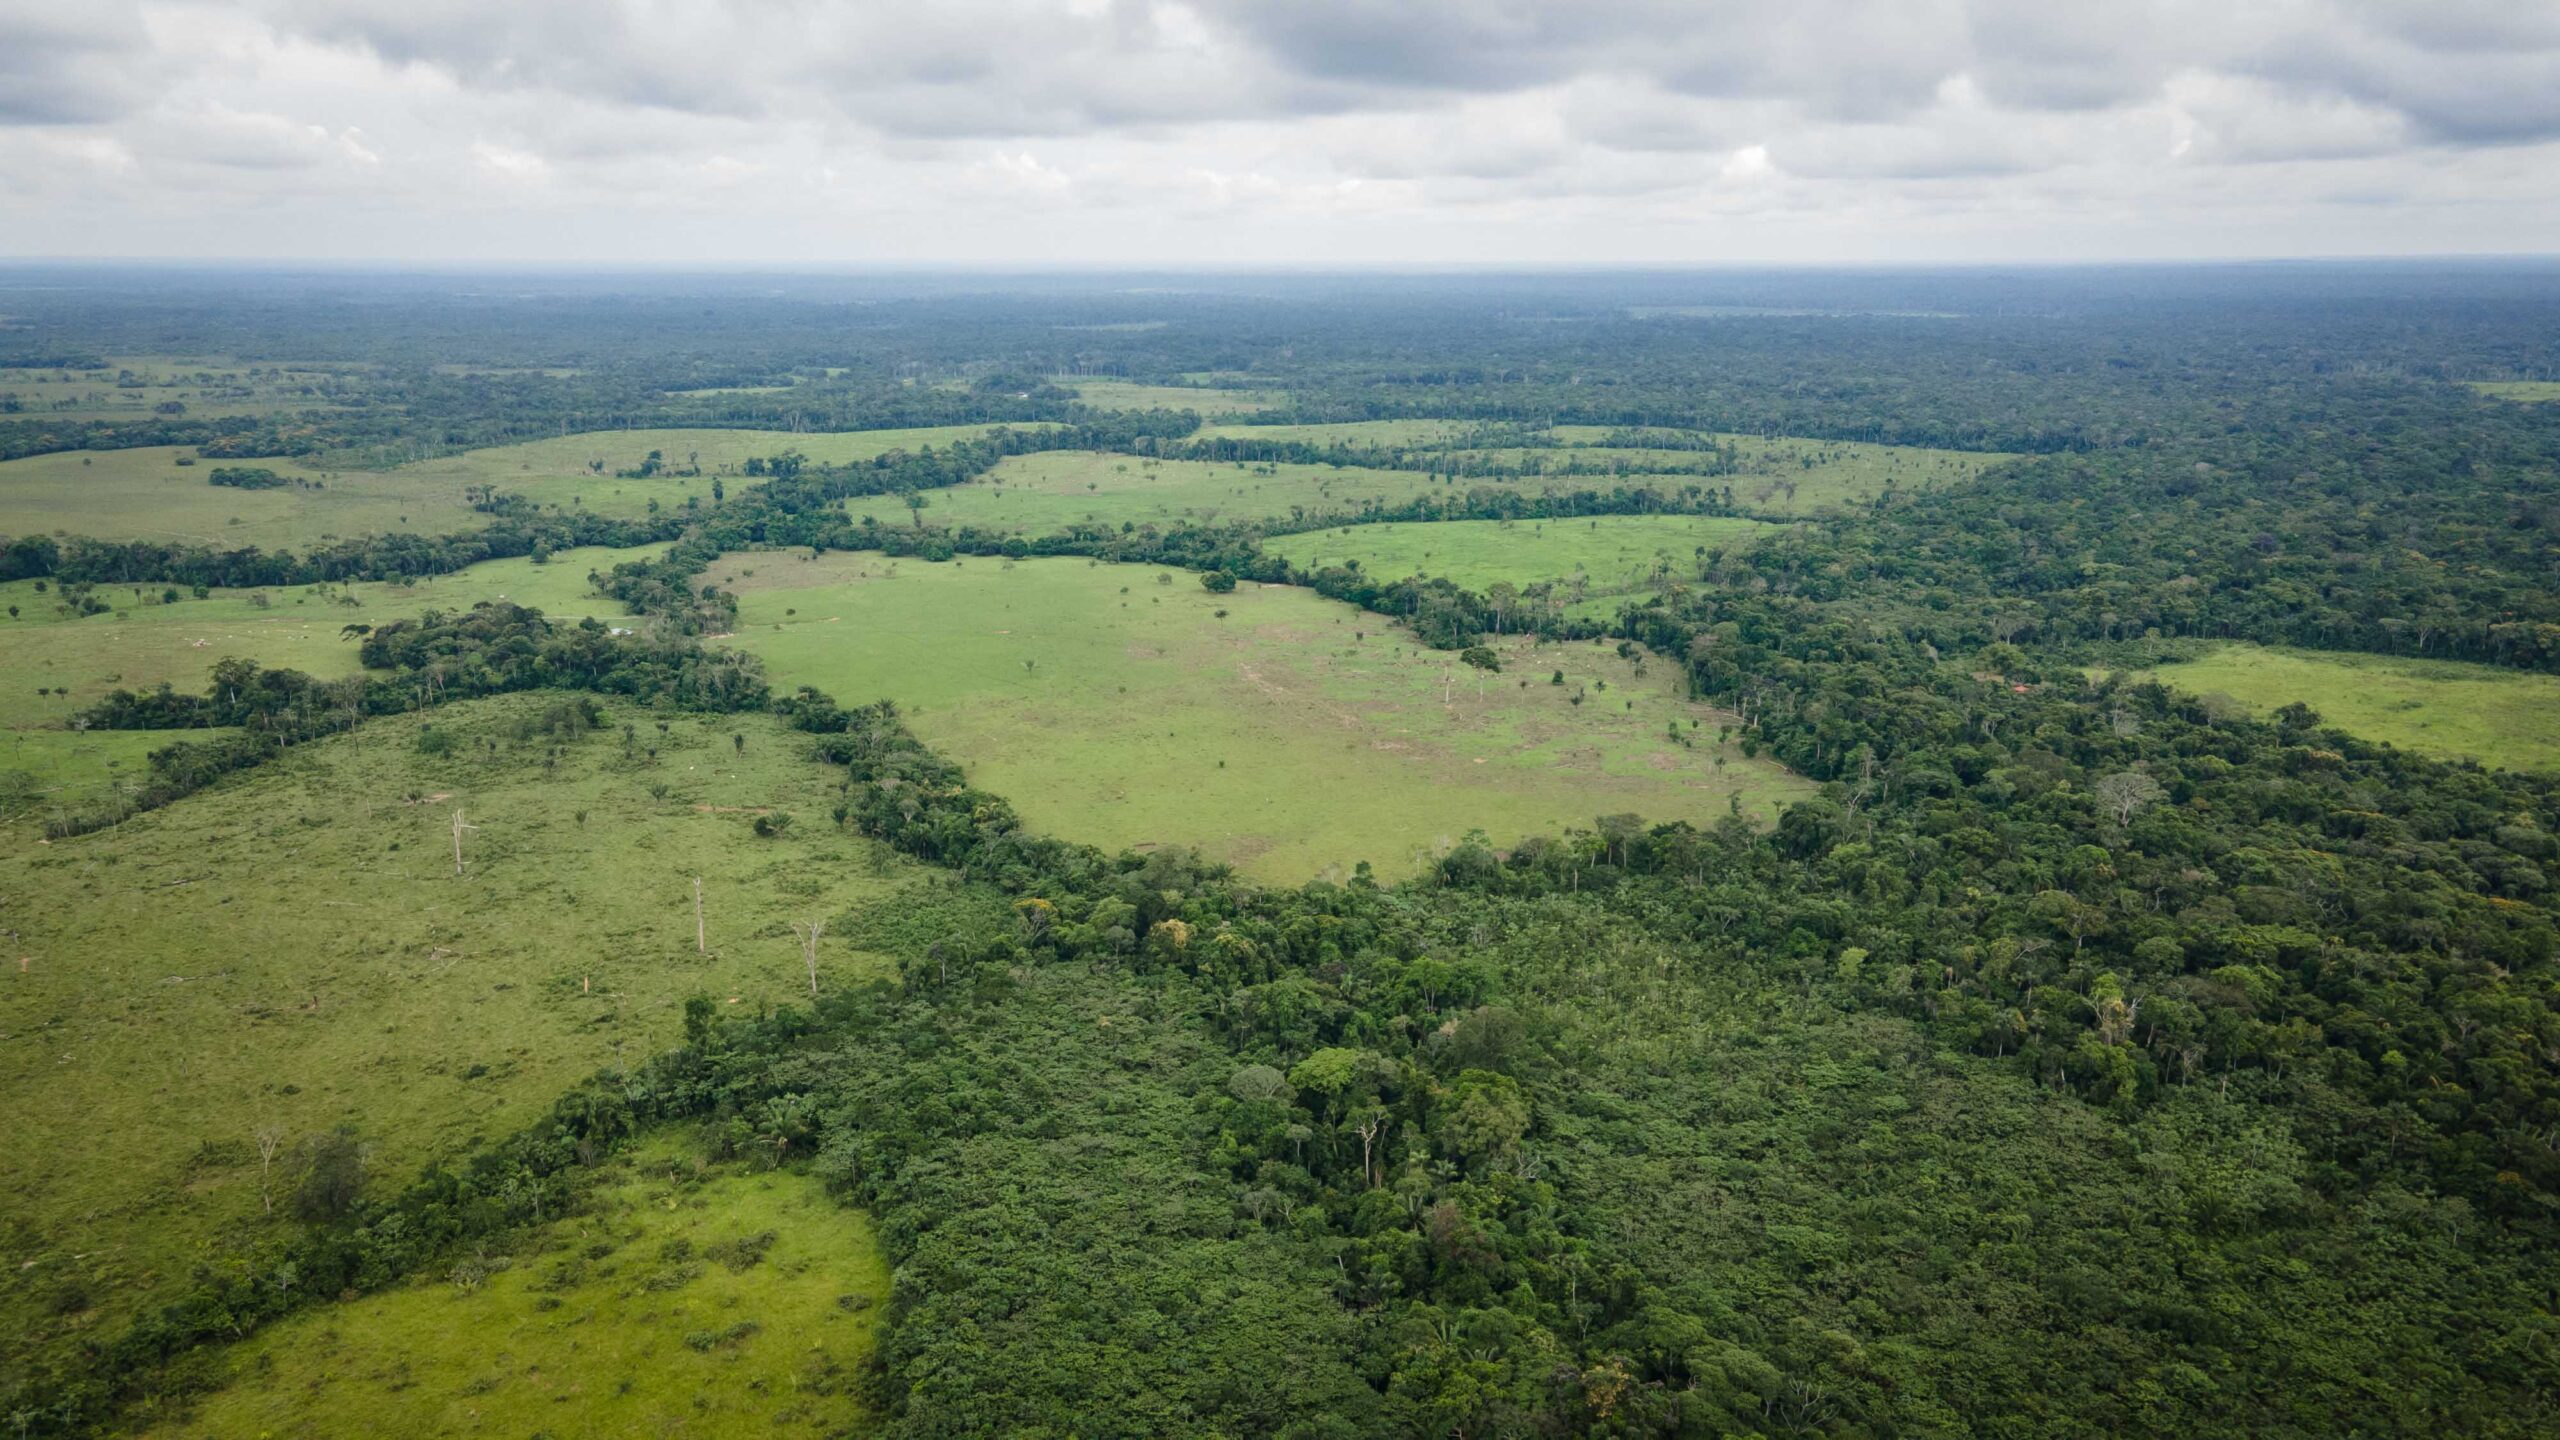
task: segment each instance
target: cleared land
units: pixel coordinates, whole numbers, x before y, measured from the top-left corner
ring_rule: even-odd
[[[1270,409],[1284,402],[1285,397],[1274,390],[1220,389],[1197,386],[1168,386],[1061,376],[1056,383],[1075,392],[1084,403],[1100,408],[1119,410],[1190,410],[1203,416],[1256,413]]]
[[[925,492],[924,526],[977,526],[1039,536],[1089,522],[1111,526],[1285,519],[1300,514],[1353,513],[1369,502],[1398,506],[1423,495],[1464,493],[1419,471],[1316,465],[1159,460],[1119,453],[1055,451],[1008,457],[986,475],[959,486]],[[877,518],[883,525],[904,526],[917,520],[898,496],[857,497],[846,504],[854,519]],[[1555,481],[1498,482],[1532,495],[1566,487]]]
[[[1258,439],[1309,444],[1392,447],[1429,447],[1453,444],[1482,428],[1477,422],[1433,419],[1403,419],[1397,420],[1296,424],[1225,424],[1205,426],[1196,438]]]
[[[1464,421],[1398,420],[1298,426],[1237,424],[1205,427],[1202,436],[1294,440],[1317,444],[1443,450],[1452,464],[1486,463],[1529,471],[1603,468],[1608,473],[1550,482],[1588,486],[1649,479],[1666,490],[1695,485],[1732,490],[1737,505],[1763,514],[1794,515],[1873,498],[1889,488],[1911,494],[1970,481],[2006,454],[1680,430],[1622,430],[1593,426],[1556,426],[1544,433],[1556,444],[1545,446],[1488,446],[1469,444],[1496,432]],[[1721,456],[1730,456],[1736,469],[1720,476],[1693,473]]]
[[[89,593],[115,608],[88,617],[65,614],[61,589],[26,580],[0,585],[0,663],[11,683],[0,689],[0,732],[37,730],[60,725],[116,688],[144,691],[165,681],[185,691],[201,690],[218,661],[234,656],[327,678],[359,670],[357,641],[344,636],[344,627],[415,617],[429,609],[460,610],[480,600],[509,600],[563,619],[619,617],[621,606],[592,592],[589,573],[657,553],[663,547],[588,548],[559,551],[544,565],[525,558],[489,562],[408,585],[373,582],[250,590],[216,589],[202,600],[164,586],[100,586]]]
[[[2260,714],[2296,701],[2307,705],[2329,723],[2361,737],[2444,758],[2469,759],[2508,769],[2560,770],[2560,677],[2454,662],[2276,649],[2231,643],[2194,660],[2163,666],[2154,672],[2162,682],[2191,693],[2226,695]]]
[[[920,736],[968,766],[972,781],[1007,797],[1041,831],[1109,847],[1190,844],[1268,882],[1292,884],[1367,860],[1383,875],[1408,875],[1436,848],[1480,827],[1501,844],[1621,812],[1707,822],[1729,811],[1765,818],[1776,801],[1808,793],[1801,780],[1717,743],[1721,713],[1686,700],[1672,666],[1643,673],[1605,647],[1502,643],[1503,674],[1489,675],[1415,643],[1384,620],[1293,587],[1248,586],[1216,597],[1183,571],[1069,560],[898,562],[880,556],[771,551],[723,557],[710,575],[742,593],[742,627],[729,643],[763,657],[777,686],[816,685],[847,704],[894,697]]]
[[[0,462],[0,535],[55,534],[114,540],[139,539],[230,548],[301,550],[325,541],[399,532],[446,534],[479,528],[490,518],[464,500],[461,482],[428,481],[405,473],[316,468],[283,457],[177,463],[196,454],[192,447],[155,446],[121,450],[61,452]],[[229,465],[268,469],[283,477],[314,484],[251,490],[211,484],[212,469]]]
[[[663,1137],[612,1168],[584,1213],[513,1240],[514,1248],[454,1273],[288,1320],[225,1355],[235,1383],[198,1403],[189,1417],[144,1432],[160,1437],[403,1437],[570,1435],[844,1434],[863,1418],[856,1385],[888,1293],[889,1276],[865,1216],[837,1205],[813,1178],[789,1172],[704,1171]]]
[[[180,418],[217,418],[332,409],[345,394],[362,391],[365,366],[246,362],[230,356],[158,356],[113,356],[103,368],[0,367],[0,413],[19,420],[145,420],[172,413]]]
[[[91,836],[42,845],[27,828],[0,831],[0,889],[13,935],[0,989],[0,1092],[9,1096],[9,1164],[0,1168],[1,1369],[16,1355],[114,1329],[200,1262],[220,1262],[285,1219],[264,1216],[255,1135],[270,1126],[289,1136],[274,1183],[289,1194],[303,1143],[345,1123],[369,1146],[372,1183],[390,1186],[526,1123],[583,1075],[678,1043],[683,999],[699,992],[748,1010],[808,993],[794,920],[827,919],[820,983],[840,986],[879,973],[872,933],[960,891],[827,820],[830,779],[799,736],[763,716],[667,717],[608,703],[602,728],[574,737],[541,728],[566,696],[531,695],[447,706],[431,722],[455,742],[441,755],[421,749],[419,720],[384,720]],[[704,878],[710,955],[697,955],[691,883]],[[779,838],[750,833],[760,810],[797,814]],[[466,874],[454,875],[452,814],[478,827],[465,837]]]
[[[1551,581],[1573,601],[1600,594],[1623,595],[1651,586],[1666,576],[1694,577],[1708,554],[1754,543],[1782,527],[1752,520],[1691,516],[1610,516],[1542,521],[1468,521],[1359,525],[1273,538],[1262,547],[1307,571],[1352,560],[1369,574],[1384,578],[1420,575],[1441,577],[1481,593],[1497,582],[1520,587]]]
[[[2475,390],[2495,398],[2524,403],[2543,403],[2560,402],[2560,381],[2474,381],[2469,383]]]
[[[795,450],[819,463],[842,463],[979,436],[991,426],[958,426],[816,434],[750,430],[698,429],[591,432],[422,460],[388,469],[353,469],[274,458],[177,464],[197,453],[189,446],[65,452],[0,462],[0,535],[63,534],[108,539],[174,540],[217,546],[299,550],[327,540],[397,532],[447,534],[479,528],[490,518],[465,500],[466,488],[485,484],[543,506],[630,518],[688,503],[710,504],[712,481],[725,475],[734,490],[746,461]],[[210,484],[210,469],[224,464],[260,467],[320,486],[246,490]],[[664,467],[701,470],[701,475],[622,478],[616,471],[641,469],[653,449]]]

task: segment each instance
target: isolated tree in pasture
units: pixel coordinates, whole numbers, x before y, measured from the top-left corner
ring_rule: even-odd
[[[817,950],[825,923],[821,918],[795,923],[792,929],[800,935],[810,990],[813,997],[818,994]]]
[[[273,1214],[273,1201],[271,1182],[273,1165],[286,1137],[286,1133],[281,1126],[271,1124],[259,1128],[254,1134],[260,1161],[259,1191],[263,1213]]]
[[[342,1126],[311,1142],[304,1177],[295,1197],[296,1213],[308,1221],[340,1220],[354,1209],[365,1183],[364,1148],[351,1128]]]

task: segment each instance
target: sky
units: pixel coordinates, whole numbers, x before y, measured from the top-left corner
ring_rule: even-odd
[[[0,0],[0,256],[662,264],[1200,266],[1857,264],[2547,253],[2560,248],[2560,0],[1269,0]]]

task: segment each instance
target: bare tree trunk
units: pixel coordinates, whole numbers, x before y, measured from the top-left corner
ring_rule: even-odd
[[[261,1166],[259,1190],[263,1213],[272,1214],[272,1196],[270,1186],[271,1167],[285,1137],[285,1133],[281,1127],[271,1125],[260,1128],[255,1135]]]
[[[813,998],[819,993],[817,966],[817,946],[824,927],[824,920],[813,920],[793,926],[801,936],[810,989]]]
[[[694,908],[697,926],[697,951],[699,956],[707,956],[707,933],[705,928],[703,898],[703,880],[698,875],[693,881]]]
[[[464,874],[463,847],[462,843],[464,832],[480,828],[465,822],[463,809],[458,808],[454,811],[452,819],[455,874],[458,878]]]

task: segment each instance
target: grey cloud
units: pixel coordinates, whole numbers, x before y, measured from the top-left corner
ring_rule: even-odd
[[[108,0],[77,4],[50,3],[46,0],[0,0],[0,124],[59,125],[94,123],[129,113],[148,93],[143,73],[149,66],[148,40],[136,5]]]
[[[2413,205],[2559,207],[2560,97],[2560,5],[2547,0],[1179,0],[150,0],[0,0],[0,206],[18,231],[168,187],[209,212],[232,203],[244,233],[282,202],[438,218],[483,202],[575,217],[623,198],[662,212],[696,203],[716,177],[723,214],[867,217],[891,202],[958,235],[1021,234],[1009,205],[1152,237],[1139,218],[1185,207],[1238,224],[1377,226],[1380,235],[1584,222],[1598,241],[1646,227],[1673,234],[1703,213],[1834,217],[1848,234],[1882,200],[2006,237],[1995,217],[2117,214],[2137,202],[2155,234],[2223,206],[2278,212],[2278,196],[2406,194]]]

